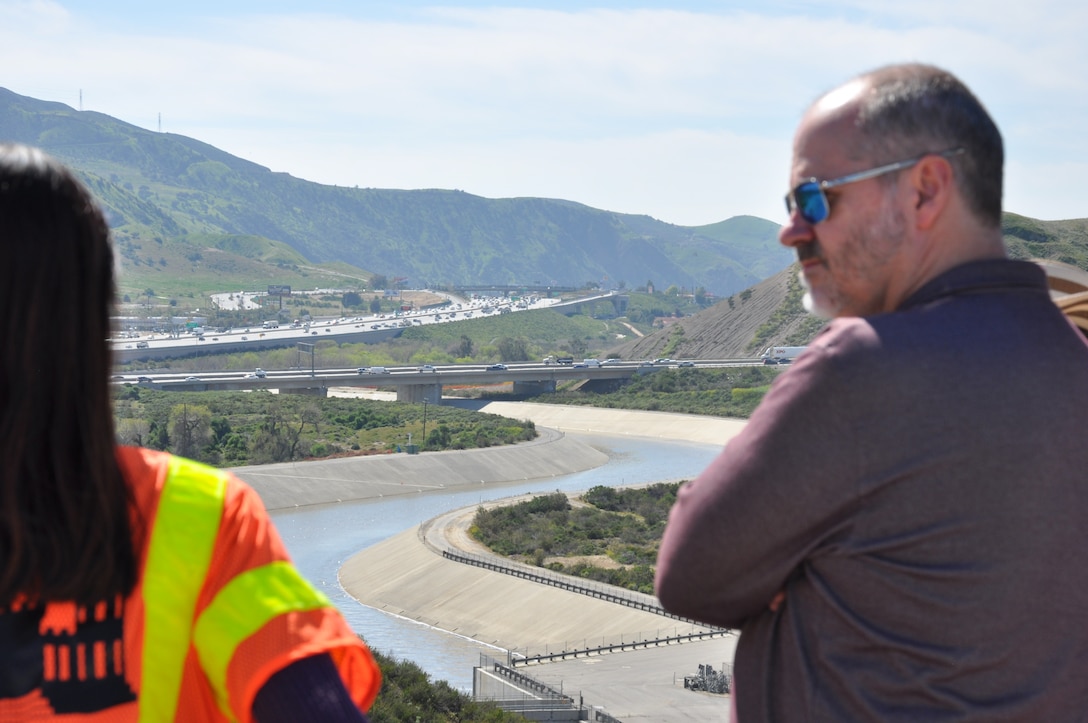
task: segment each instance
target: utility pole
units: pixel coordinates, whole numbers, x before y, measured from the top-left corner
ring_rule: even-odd
[[[297,342],[297,349],[303,353],[308,353],[311,357],[311,377],[315,377],[315,344],[311,343]]]
[[[422,445],[425,446],[426,442],[427,411],[428,401],[426,397],[424,397],[423,402],[424,411],[423,420],[423,438]]]

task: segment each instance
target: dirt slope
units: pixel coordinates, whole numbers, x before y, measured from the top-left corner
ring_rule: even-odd
[[[732,305],[726,300],[696,314],[681,319],[675,324],[609,350],[610,354],[626,359],[655,358],[661,356],[692,359],[713,359],[755,357],[768,345],[803,344],[821,326],[812,317],[802,312],[789,315],[776,331],[760,342],[758,349],[752,347],[757,332],[787,300],[792,279],[796,279],[798,268],[795,264],[743,293],[734,295]],[[680,327],[684,330],[677,343],[672,343],[679,333],[674,326]],[[798,342],[794,336],[799,333],[807,337]]]

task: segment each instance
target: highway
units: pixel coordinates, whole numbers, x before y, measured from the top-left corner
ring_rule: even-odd
[[[611,360],[598,366],[551,364],[536,362],[498,364],[471,364],[357,368],[265,370],[260,377],[256,371],[186,372],[157,373],[153,372],[118,374],[113,377],[114,384],[140,384],[159,389],[179,391],[283,389],[326,389],[330,387],[393,387],[399,391],[406,387],[429,387],[439,389],[444,385],[487,385],[507,382],[544,383],[583,379],[623,379],[638,373],[648,373],[665,368],[691,367],[696,368],[711,368],[762,365],[761,359],[744,358],[740,359],[705,360],[623,361]],[[372,374],[372,369],[385,370]]]
[[[313,320],[308,323],[282,323],[272,328],[265,328],[260,324],[217,332],[208,330],[201,334],[192,333],[131,335],[126,338],[110,339],[111,347],[118,363],[166,359],[211,354],[241,352],[292,346],[300,342],[309,343],[330,339],[340,343],[378,343],[400,335],[405,328],[432,323],[446,323],[532,309],[548,308],[558,303],[559,299],[536,299],[532,304],[513,301],[509,299],[485,298],[432,309],[400,313]]]

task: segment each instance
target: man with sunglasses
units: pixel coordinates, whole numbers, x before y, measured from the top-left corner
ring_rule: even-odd
[[[824,95],[805,113],[795,136],[783,243],[797,250],[807,309],[832,319],[788,370],[778,377],[745,428],[698,478],[681,488],[657,558],[657,592],[666,609],[703,621],[742,630],[735,659],[734,703],[739,721],[1082,721],[1088,709],[1088,568],[1075,558],[1088,544],[1088,345],[1049,298],[1045,274],[1036,264],[1006,259],[1001,228],[1003,140],[986,110],[957,77],[931,66],[899,64],[865,74]]]

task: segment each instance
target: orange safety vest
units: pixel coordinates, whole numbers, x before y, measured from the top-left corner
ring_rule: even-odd
[[[119,448],[118,459],[135,498],[134,529],[147,528],[140,550],[141,576],[130,596],[83,609],[70,602],[17,606],[0,614],[0,634],[8,627],[23,633],[13,642],[0,641],[0,653],[24,660],[27,674],[0,681],[0,721],[76,721],[88,723],[248,722],[257,692],[270,676],[297,659],[329,652],[356,703],[366,710],[377,695],[381,676],[369,651],[326,597],[299,575],[255,492],[232,475],[182,458],[138,448]],[[25,683],[33,688],[11,690]]]

